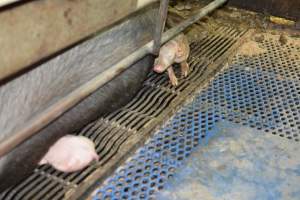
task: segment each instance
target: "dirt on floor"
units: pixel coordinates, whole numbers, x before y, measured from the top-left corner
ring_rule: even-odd
[[[300,38],[300,30],[297,24],[300,22],[293,23],[293,25],[287,24],[279,24],[275,23],[271,20],[272,16],[263,15],[263,14],[236,8],[230,7],[222,7],[222,9],[218,9],[211,14],[207,16],[200,20],[185,31],[188,36],[190,41],[199,40],[206,37],[210,34],[213,34],[220,25],[226,25],[235,26],[240,29],[255,29],[255,32],[260,33],[269,33],[271,29],[274,33],[265,37],[279,37],[275,38],[283,44],[287,42],[291,42],[299,44],[299,40],[293,40],[296,38]],[[202,8],[209,3],[209,1],[185,0],[186,1],[178,0],[173,0],[170,4],[168,17],[169,27],[177,24],[187,18],[194,15]],[[247,44],[248,46],[257,47],[257,45],[252,42]],[[291,37],[286,37],[287,34]]]
[[[222,9],[218,9],[211,14],[203,18],[184,31],[190,43],[202,40],[210,35],[214,35],[220,26],[229,25],[241,30],[252,29],[253,34],[244,43],[237,51],[239,55],[252,56],[258,55],[266,52],[267,51],[261,43],[265,40],[272,40],[278,42],[284,49],[288,44],[292,43],[300,48],[300,32],[299,27],[297,28],[297,24],[291,25],[277,24],[273,22],[272,17],[246,10],[229,7],[222,7]],[[182,1],[177,0],[172,0],[170,4],[167,22],[167,28],[171,28],[186,19],[196,14],[202,8],[210,2],[205,1],[189,0]],[[300,56],[291,51],[289,57],[292,59]]]
[[[266,52],[266,49],[264,49],[258,45],[260,44],[256,43],[258,42],[252,41],[251,40],[246,42],[238,49],[238,54],[243,55],[252,56],[264,53]]]

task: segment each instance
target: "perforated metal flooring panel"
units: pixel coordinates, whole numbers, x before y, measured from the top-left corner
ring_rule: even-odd
[[[300,147],[298,143],[283,139],[271,134],[266,134],[262,131],[235,123],[230,123],[225,120],[221,120],[214,125],[209,134],[214,136],[209,141],[200,143],[199,148],[196,149],[176,172],[173,178],[167,181],[162,190],[156,194],[156,199],[165,200],[188,200],[199,199],[212,200],[216,199],[225,200],[229,199],[240,200],[298,200],[300,192],[299,184],[300,182],[300,156],[299,158]]]
[[[110,177],[106,181],[101,182],[91,197],[95,199],[155,199],[162,196],[156,196],[159,191],[163,192],[168,180],[176,180],[176,171],[185,167],[185,161],[191,153],[215,138],[216,134],[222,134],[214,130],[217,125],[223,121],[227,121],[252,130],[251,136],[259,138],[261,134],[270,134],[276,141],[289,144],[294,147],[298,147],[300,138],[300,47],[299,39],[288,38],[287,43],[281,41],[279,35],[265,34],[258,36],[264,38],[257,42],[251,41],[244,44],[234,57],[231,63],[211,81],[209,85],[195,96],[191,102],[183,107],[150,139]],[[297,181],[292,183],[299,185],[300,165],[299,159],[290,164],[296,166],[293,172],[293,176]],[[265,189],[272,191],[276,189],[271,184]],[[299,191],[289,196],[299,198]],[[282,151],[281,158],[290,157]],[[284,199],[285,195],[279,196],[275,195],[277,199]],[[299,147],[293,149],[299,152]],[[275,151],[270,147],[269,151]],[[213,182],[210,187],[214,187]],[[290,187],[295,188],[295,184]]]
[[[100,157],[99,162],[77,173],[62,173],[49,166],[38,167],[32,175],[19,184],[0,194],[0,199],[10,200],[13,199],[41,199],[45,200],[60,199],[75,199],[83,194],[97,179],[102,180],[126,158],[132,150],[143,144],[153,129],[170,115],[194,90],[205,82],[220,69],[233,50],[238,46],[241,38],[247,31],[225,26],[219,26],[206,38],[196,41],[191,44],[191,55],[189,61],[191,69],[190,73],[188,77],[179,79],[179,85],[175,88],[171,86],[166,75],[159,75],[154,73],[150,73],[141,90],[133,100],[127,105],[121,109],[88,125],[78,134],[86,136],[90,138],[95,142],[97,151]],[[174,168],[169,168],[169,165],[163,166],[165,171],[161,171],[160,162],[156,162],[156,157],[159,158],[162,152],[153,153],[154,157],[149,160],[150,163],[144,166],[148,170],[155,165],[154,172],[147,172],[152,178],[151,188],[159,188],[166,179],[167,174],[176,168],[177,160],[174,164]],[[181,142],[176,141],[187,137],[183,135],[178,138],[173,136],[175,133],[173,129],[168,129],[169,138],[168,145],[176,148],[168,149],[175,155],[180,154],[179,160],[183,159],[187,154],[184,149],[180,149],[178,145],[182,146]],[[118,179],[126,181],[117,187],[124,192],[120,195],[129,198],[131,194],[126,188],[131,186],[133,182],[128,179],[131,176],[141,180],[144,176],[136,177],[136,173],[130,172],[126,177],[118,176]],[[189,147],[183,147],[189,152],[196,145],[197,139],[200,135],[193,137],[189,135]],[[179,124],[174,125],[180,130],[186,126],[187,118],[178,118]],[[141,190],[136,194],[140,196],[146,191],[152,194],[150,186],[145,189],[139,184]],[[207,116],[203,113],[210,121],[206,129],[214,123],[211,117],[218,119],[215,116]],[[155,146],[150,147],[148,144],[149,152],[143,152],[150,155],[156,150]],[[145,173],[144,169],[139,169],[137,173]],[[162,147],[164,143],[159,143],[158,145]],[[112,191],[117,191],[114,185]],[[200,113],[199,120],[203,117]],[[100,193],[96,195],[100,198]],[[173,161],[169,163],[173,165]],[[151,184],[148,180],[147,184]],[[103,189],[108,192],[109,190]]]

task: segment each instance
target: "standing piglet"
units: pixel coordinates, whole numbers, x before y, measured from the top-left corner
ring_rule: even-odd
[[[189,66],[187,62],[187,59],[189,55],[190,50],[188,41],[185,35],[184,34],[180,34],[172,40],[171,40],[161,47],[159,54],[159,56],[155,61],[153,70],[158,73],[162,73],[166,70],[168,71],[168,75],[173,86],[177,86],[178,85],[178,81],[175,75],[173,68],[172,69],[172,64],[176,63],[180,64],[181,68],[181,72],[185,78],[188,74],[189,70]]]

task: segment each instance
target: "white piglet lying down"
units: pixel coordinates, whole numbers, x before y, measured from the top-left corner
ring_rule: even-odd
[[[56,169],[63,172],[74,172],[82,169],[88,166],[94,160],[98,161],[99,157],[96,152],[95,148],[95,144],[89,139],[83,136],[66,135],[58,140],[55,144],[51,146],[49,150],[39,163],[39,165],[48,164],[52,166]]]

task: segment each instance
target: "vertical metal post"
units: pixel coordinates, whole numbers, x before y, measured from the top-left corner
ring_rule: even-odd
[[[165,26],[168,10],[168,8],[169,0],[160,0],[160,2],[159,15],[157,19],[157,23],[154,34],[154,40],[153,53],[154,55],[158,55],[161,44],[161,39],[163,31]]]

